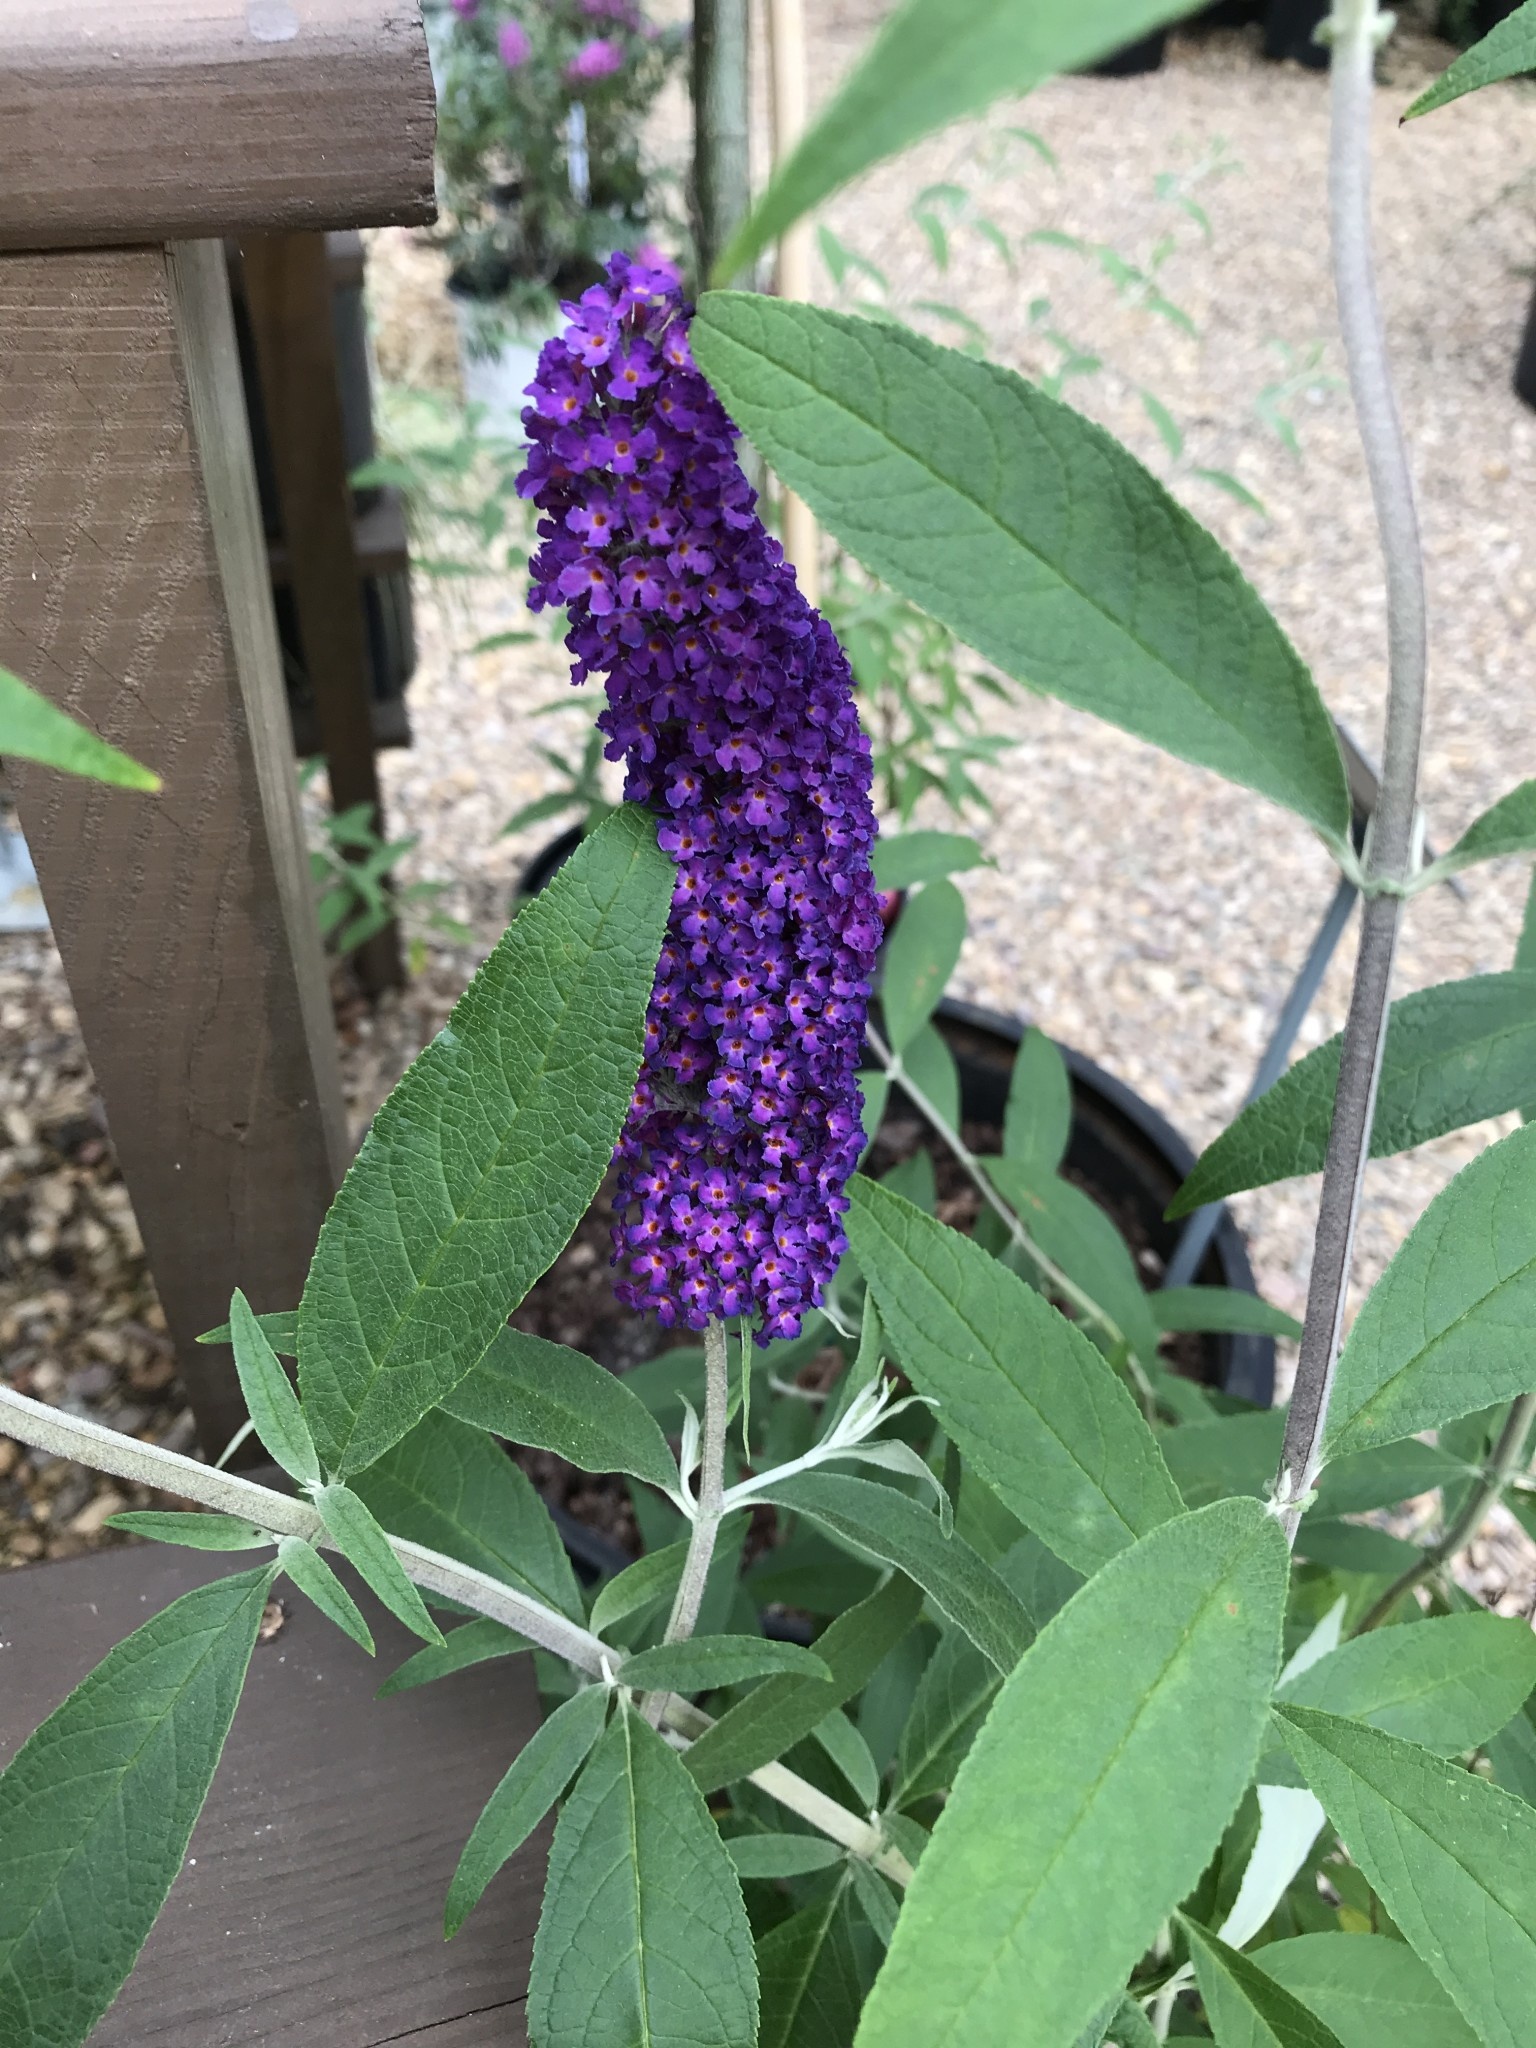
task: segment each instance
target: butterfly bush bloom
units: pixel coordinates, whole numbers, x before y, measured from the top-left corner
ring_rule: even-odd
[[[595,38],[583,44],[566,67],[566,76],[572,83],[591,83],[611,75],[620,69],[625,58],[620,46],[610,38]]]
[[[528,32],[521,22],[513,19],[503,24],[498,37],[498,48],[501,60],[508,70],[518,70],[528,61],[532,53],[532,43]]]
[[[627,763],[626,797],[660,814],[659,839],[678,869],[673,904],[649,1010],[644,1065],[619,1147],[614,1253],[620,1299],[697,1330],[715,1315],[755,1317],[759,1342],[796,1334],[844,1251],[845,1182],[863,1148],[856,1074],[880,926],[868,859],[875,835],[869,742],[859,729],[848,663],[829,626],[807,605],[735,459],[733,426],[690,358],[687,308],[672,270],[618,255],[543,350],[525,421],[532,446],[519,488],[543,513],[531,569],[533,608],[568,606],[574,682],[605,674],[607,755]]]

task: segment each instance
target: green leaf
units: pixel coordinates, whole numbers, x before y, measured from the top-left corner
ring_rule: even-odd
[[[975,1739],[998,1688],[996,1669],[958,1629],[944,1633],[925,1670],[899,1745],[893,1805],[904,1806],[950,1788],[959,1766]]]
[[[1426,878],[1442,879],[1476,863],[1536,847],[1536,779],[1525,780],[1477,818],[1446,855],[1436,859],[1426,871]],[[1532,68],[1536,68],[1536,34],[1532,38]]]
[[[1517,1107],[1529,1097],[1536,1068],[1536,971],[1512,971],[1443,984],[1403,997],[1391,1006],[1370,1154],[1380,1159]],[[1166,1213],[1175,1218],[1231,1194],[1321,1170],[1337,1083],[1340,1038],[1334,1037],[1292,1066],[1276,1084],[1241,1113],[1203,1154]]]
[[[256,1316],[255,1321],[270,1345],[280,1356],[297,1357],[297,1310],[264,1313]],[[200,1345],[233,1344],[231,1325],[227,1323],[202,1334],[195,1341]]]
[[[598,1591],[591,1610],[590,1627],[601,1635],[623,1620],[671,1600],[679,1583],[689,1546],[686,1538],[657,1551],[649,1552],[606,1582]]]
[[[764,1833],[731,1837],[725,1842],[740,1879],[768,1881],[806,1875],[828,1868],[841,1860],[844,1853],[838,1844],[824,1837],[808,1834]]]
[[[527,1478],[491,1437],[443,1414],[433,1414],[351,1485],[378,1520],[396,1535],[441,1552],[488,1574],[579,1621],[584,1614],[580,1593],[557,1530]]]
[[[450,1884],[444,1919],[445,1939],[454,1937],[496,1873],[526,1841],[591,1752],[602,1732],[611,1695],[604,1686],[587,1686],[562,1703],[527,1742],[508,1769],[476,1821]]]
[[[859,1859],[852,1859],[849,1866],[852,1893],[865,1918],[884,1948],[888,1948],[897,1923],[897,1905],[885,1880],[878,1875],[869,1864]]]
[[[401,1664],[379,1688],[376,1698],[386,1698],[482,1663],[529,1649],[529,1644],[514,1631],[488,1619],[478,1618],[451,1629],[440,1647],[428,1645]]]
[[[278,1566],[321,1613],[371,1656],[375,1654],[374,1639],[359,1608],[330,1566],[310,1544],[297,1537],[284,1536],[278,1546]]]
[[[990,864],[978,842],[966,835],[934,830],[915,830],[891,836],[881,835],[873,850],[872,863],[877,887],[889,891],[902,891],[938,881],[950,874]]]
[[[1043,1298],[973,1242],[856,1176],[847,1227],[855,1258],[872,1290],[903,1367],[920,1391],[937,1400],[939,1421],[1006,1506],[1068,1564],[1089,1574],[1137,1537],[1182,1511],[1183,1503],[1135,1402],[1100,1352]]]
[[[445,1638],[392,1550],[387,1535],[361,1498],[347,1487],[333,1484],[318,1490],[315,1505],[338,1551],[350,1562],[383,1605],[411,1631],[433,1646],[443,1647]]]
[[[1033,1624],[1018,1597],[959,1535],[944,1536],[937,1517],[906,1495],[886,1485],[818,1470],[764,1488],[764,1497],[778,1505],[809,1516],[839,1538],[896,1567],[921,1586],[935,1606],[1005,1674],[1013,1669],[1034,1638]]]
[[[1268,1944],[1256,1951],[1252,1960],[1332,2027],[1343,2048],[1477,2048],[1476,2039],[1433,1975],[1404,1942],[1377,1935],[1318,1933]]]
[[[907,901],[893,931],[886,937],[881,955],[881,1003],[890,1049],[900,1055],[933,1013],[957,961],[965,937],[966,919],[964,900],[952,882],[941,880],[925,887]]]
[[[775,175],[760,200],[716,264],[716,277],[735,278],[791,224],[859,173],[949,122],[979,112],[999,96],[1019,96],[1056,72],[1077,70],[1187,10],[1166,0],[1090,0],[1073,7],[1060,0],[1020,8],[1011,0],[910,0],[890,16],[862,59]]]
[[[1182,432],[1164,404],[1153,393],[1143,390],[1140,395],[1143,407],[1150,421],[1157,432],[1171,458],[1176,462],[1182,453],[1184,440]]]
[[[179,1871],[227,1736],[273,1576],[264,1566],[188,1592],[116,1646],[19,1749],[0,1777],[0,2039],[30,2048],[74,2048],[85,2040],[126,1979]]]
[[[544,1907],[535,1941],[528,2002],[529,2034],[543,2048],[594,2048],[598,2042],[627,2048],[682,2048],[686,2042],[717,2048],[752,2048],[757,2039],[758,1997],[755,1957],[738,1879],[703,1800],[676,1754],[636,1714],[620,1711],[613,1719],[564,1804],[551,1853]]]
[[[1427,113],[1482,87],[1536,70],[1536,0],[1526,0],[1479,41],[1461,54],[1446,71],[1411,103],[1402,117],[1404,121]]]
[[[230,1330],[241,1389],[255,1430],[270,1455],[302,1487],[313,1488],[321,1482],[321,1470],[312,1436],[293,1386],[242,1292],[237,1288],[232,1297]]]
[[[1485,1749],[1495,1782],[1522,1798],[1529,1805],[1536,1806],[1536,1721],[1532,1718],[1531,1703],[1529,1703],[1486,1743]]]
[[[1236,1495],[1264,1496],[1276,1472],[1286,1422],[1283,1411],[1271,1410],[1224,1417],[1209,1422],[1186,1424],[1165,1433],[1159,1439],[1166,1464],[1187,1505],[1193,1508]]]
[[[1005,1114],[1003,1153],[1038,1181],[1055,1174],[1065,1153],[1070,1134],[1072,1115],[1071,1082],[1059,1048],[1040,1029],[1030,1028],[1020,1042],[1011,1073]]]
[[[625,1659],[618,1675],[621,1683],[629,1688],[694,1694],[785,1672],[828,1681],[832,1675],[822,1658],[799,1645],[765,1638],[714,1634],[640,1651]]]
[[[759,2048],[851,2048],[864,1995],[866,1975],[860,1964],[859,1939],[870,1940],[866,1931],[855,1927],[847,1884],[834,1886],[821,1901],[796,1913],[766,1933],[757,1946],[762,2003]]]
[[[655,819],[639,807],[625,807],[590,835],[509,929],[453,1011],[448,1025],[420,1056],[379,1111],[324,1224],[299,1311],[300,1379],[310,1423],[332,1472],[343,1478],[372,1464],[480,1361],[531,1283],[552,1263],[596,1193],[632,1097],[647,1005],[673,887],[673,864],[655,844]]]
[[[1363,1513],[1410,1499],[1469,1476],[1469,1467],[1447,1450],[1410,1437],[1378,1448],[1345,1455],[1326,1465],[1318,1480],[1318,1503],[1311,1512],[1322,1520]]]
[[[1536,1686],[1536,1636],[1524,1622],[1472,1611],[1375,1631],[1349,1640],[1282,1686],[1279,1696],[1287,1702],[1366,1722],[1394,1736],[1444,1754],[1460,1754],[1483,1743],[1502,1728]]]
[[[1483,1151],[1430,1203],[1363,1306],[1340,1357],[1327,1434],[1329,1452],[1356,1451],[1401,1439],[1536,1387],[1536,1354],[1529,1335],[1536,1320],[1536,1125],[1527,1125]]]
[[[1200,1992],[1218,2048],[1344,2048],[1337,2035],[1306,2006],[1257,1967],[1256,1963],[1181,1913],[1179,1923],[1187,1940]]]
[[[1082,1189],[1056,1176],[1039,1180],[1018,1161],[1006,1157],[987,1160],[986,1171],[1042,1252],[1085,1292],[1112,1321],[1131,1352],[1146,1363],[1157,1356],[1159,1332],[1130,1251],[1109,1216]]]
[[[963,1766],[910,1887],[888,1958],[865,2010],[860,2048],[906,2048],[914,2041],[962,2040],[974,2048],[1063,2048],[1122,1987],[1163,1920],[1197,1880],[1252,1775],[1277,1666],[1288,1560],[1278,1525],[1257,1503],[1233,1500],[1166,1523],[1106,1564],[1052,1621],[1008,1680]]]
[[[786,1675],[767,1680],[726,1713],[684,1755],[685,1766],[702,1791],[709,1794],[769,1762],[811,1733],[830,1711],[860,1693],[890,1650],[914,1624],[922,1602],[918,1587],[898,1573],[867,1598],[838,1616],[816,1640],[815,1649],[831,1673],[831,1680]]]
[[[1157,1328],[1164,1332],[1233,1332],[1265,1334],[1297,1340],[1301,1334],[1301,1323],[1257,1294],[1244,1290],[1204,1285],[1163,1288],[1151,1294],[1148,1305]]]
[[[159,791],[162,778],[99,738],[4,667],[0,665],[0,755],[33,761],[102,783],[139,790]]]
[[[1349,802],[1333,724],[1301,660],[1220,545],[1108,433],[1007,370],[934,345],[909,331],[752,295],[717,293],[703,299],[691,333],[696,358],[740,428],[834,535],[876,575],[952,629],[1004,672],[1274,798],[1339,843],[1348,826]]]
[[[856,1794],[862,1812],[871,1812],[879,1806],[880,1771],[861,1732],[841,1709],[836,1709],[812,1730],[812,1736]]]
[[[241,1519],[218,1513],[149,1511],[121,1513],[110,1518],[106,1526],[152,1540],[204,1550],[237,1551],[271,1546],[276,1540],[272,1535]]]
[[[1315,1514],[1305,1518],[1297,1541],[1298,1552],[1313,1562],[1336,1571],[1393,1577],[1415,1566],[1421,1554],[1418,1548],[1375,1526],[1339,1520],[1318,1519]]]
[[[934,1024],[926,1023],[916,1032],[902,1054],[902,1066],[905,1077],[918,1087],[950,1129],[958,1131],[961,1115],[959,1074],[955,1059],[942,1034]]]
[[[549,1451],[590,1473],[624,1472],[664,1490],[678,1486],[677,1467],[658,1424],[625,1382],[579,1351],[507,1327],[498,1334],[482,1359],[440,1404],[452,1415],[509,1441]]]
[[[1287,1704],[1276,1709],[1285,1742],[1346,1847],[1410,1945],[1435,1973],[1487,2048],[1527,2048],[1530,2016],[1536,2009],[1536,1809],[1430,1752],[1355,1722]]]

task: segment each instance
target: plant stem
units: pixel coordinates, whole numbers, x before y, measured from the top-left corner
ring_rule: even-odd
[[[1499,1437],[1478,1481],[1462,1507],[1437,1541],[1425,1547],[1418,1559],[1391,1584],[1366,1614],[1355,1633],[1370,1631],[1383,1623],[1401,1599],[1449,1565],[1458,1553],[1472,1540],[1522,1463],[1522,1452],[1536,1414],[1536,1394],[1526,1394],[1513,1401]]]
[[[683,1641],[692,1635],[701,1605],[722,1516],[729,1377],[727,1331],[723,1320],[712,1316],[705,1330],[706,1387],[696,1511],[680,1582],[663,1640],[669,1644]]]
[[[1422,557],[1408,454],[1394,396],[1371,253],[1369,195],[1373,71],[1380,21],[1374,0],[1336,0],[1333,34],[1329,201],[1337,302],[1361,438],[1370,479],[1386,572],[1389,688],[1380,790],[1365,849],[1365,906],[1322,1185],[1304,1330],[1275,1491],[1288,1541],[1294,1542],[1304,1502],[1320,1469],[1381,1066],[1402,897],[1392,889],[1372,894],[1372,883],[1405,884],[1416,858],[1416,796],[1426,694],[1426,613]]]
[[[923,1118],[947,1146],[989,1206],[1008,1229],[1016,1246],[1037,1265],[1053,1289],[1105,1332],[1113,1345],[1123,1346],[1128,1359],[1133,1359],[1129,1342],[1113,1317],[1040,1248],[1016,1213],[991,1183],[982,1163],[925,1092],[916,1083],[873,1025],[866,1022],[866,1036],[869,1046],[890,1078],[898,1083]],[[1137,1373],[1145,1393],[1152,1393]]]
[[[250,1522],[275,1537],[286,1536],[330,1546],[316,1510],[308,1502],[40,1403],[0,1384],[0,1434],[26,1445]],[[413,1542],[390,1535],[389,1544],[410,1578],[417,1584],[513,1630],[593,1678],[622,1667],[622,1653],[567,1618],[477,1570]],[[893,1848],[879,1854],[879,1831],[776,1762],[750,1774],[752,1782],[830,1837],[870,1859],[896,1881],[906,1883],[911,1870]],[[713,1725],[709,1715],[673,1697],[662,1718],[692,1741]]]
[[[751,208],[748,75],[749,23],[747,0],[694,0],[692,41],[695,136],[692,195],[699,289],[709,283],[717,259]]]

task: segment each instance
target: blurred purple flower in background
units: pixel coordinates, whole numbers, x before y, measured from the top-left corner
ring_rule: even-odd
[[[591,83],[613,74],[621,68],[624,60],[623,52],[618,44],[607,38],[593,38],[580,48],[567,67],[566,76],[573,83]]]
[[[796,1334],[844,1251],[845,1183],[863,1149],[856,1071],[881,924],[868,862],[875,835],[869,742],[859,729],[848,662],[827,623],[807,604],[736,460],[734,427],[690,358],[687,308],[674,269],[611,257],[607,280],[564,309],[572,324],[544,347],[525,420],[532,448],[518,487],[544,514],[530,571],[532,608],[567,607],[574,682],[606,675],[608,755],[627,763],[626,798],[655,809],[678,878],[649,1011],[644,1063],[617,1153],[614,1254],[620,1300],[698,1330],[713,1316],[754,1316],[759,1343]]]
[[[532,43],[527,31],[519,21],[513,19],[504,24],[498,36],[498,49],[503,64],[510,70],[516,70],[527,62],[532,53]]]
[[[467,21],[474,18],[478,14],[479,0],[450,0],[453,8],[460,18]]]

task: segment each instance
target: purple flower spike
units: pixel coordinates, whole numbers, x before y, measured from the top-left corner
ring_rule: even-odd
[[[572,83],[593,83],[618,71],[624,62],[623,49],[610,38],[595,38],[582,45],[566,68],[566,76]]]
[[[796,1335],[844,1252],[845,1183],[863,1147],[856,1073],[881,922],[868,859],[875,836],[869,743],[858,727],[848,663],[828,625],[807,605],[736,461],[734,427],[690,359],[687,306],[672,268],[614,255],[605,282],[565,309],[570,325],[544,347],[525,420],[532,449],[518,489],[543,512],[531,573],[531,607],[568,606],[574,681],[605,675],[607,755],[627,763],[626,799],[652,806],[678,877],[649,1012],[644,1063],[616,1156],[620,1169],[613,1242],[621,1300],[698,1330],[713,1316],[754,1317],[759,1342]]]
[[[504,66],[509,70],[517,70],[527,62],[532,53],[532,42],[526,29],[518,20],[510,19],[502,26],[498,38],[498,50]]]

